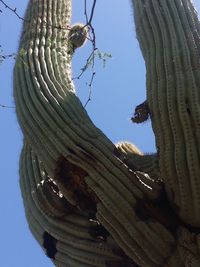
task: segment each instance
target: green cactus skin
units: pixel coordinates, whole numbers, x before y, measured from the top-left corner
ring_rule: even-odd
[[[158,148],[159,172],[156,158],[151,158],[152,163],[145,161],[137,162],[137,170],[133,170],[131,166],[137,158],[130,156],[130,166],[116,152],[116,147],[91,121],[76,94],[71,75],[71,60],[73,55],[70,38],[71,8],[71,0],[30,0],[27,10],[24,25],[19,48],[19,52],[14,71],[14,94],[18,119],[24,135],[24,147],[22,151],[20,165],[20,182],[28,223],[33,234],[56,266],[87,267],[97,266],[102,267],[133,266],[150,267],[167,266],[168,262],[170,267],[185,266],[184,252],[178,250],[185,240],[178,237],[177,230],[181,221],[173,221],[173,229],[158,216],[165,215],[166,221],[171,220],[170,213],[158,209],[156,201],[160,196],[160,186],[151,179],[147,179],[143,172],[156,173],[156,179],[163,179],[170,202],[180,208],[176,211],[183,221],[198,227],[199,219],[198,202],[199,198],[198,165],[198,118],[197,88],[199,69],[197,64],[199,25],[191,3],[186,0],[163,0],[133,1],[137,32],[147,65],[147,85],[148,101]],[[94,224],[102,225],[108,231],[108,235],[97,243],[90,231]],[[131,153],[132,149],[120,147],[118,152]],[[178,45],[185,50],[178,53]],[[155,170],[150,172],[152,165],[155,166]],[[188,105],[183,101],[186,95]],[[170,192],[175,192],[174,200]],[[90,220],[91,213],[95,220]],[[189,29],[196,29],[195,33]]]
[[[200,108],[199,104],[200,94],[200,64],[199,60],[200,52],[200,35],[198,19],[190,0],[173,0],[169,1],[165,0],[161,1],[153,0],[145,1],[135,0],[133,1],[136,29],[137,35],[146,64],[147,72],[147,100],[150,111],[153,128],[155,134],[158,151],[158,155],[159,167],[161,176],[165,183],[166,191],[171,202],[182,220],[191,225],[200,226],[200,181],[199,177],[200,173],[200,145],[199,141],[200,131]]]
[[[28,223],[32,232],[42,247],[44,247],[44,240],[43,238],[45,231],[55,238],[56,242],[56,253],[52,259],[56,265],[63,259],[66,267],[68,263],[71,267],[82,266],[93,266],[106,267],[106,263],[114,261],[126,265],[125,261],[127,257],[122,258],[113,251],[118,247],[111,236],[106,239],[99,239],[92,236],[92,232],[99,226],[98,222],[94,220],[90,220],[89,217],[76,210],[70,210],[66,205],[62,198],[60,197],[52,190],[53,197],[49,198],[49,192],[41,191],[45,181],[49,179],[41,163],[28,144],[25,145],[22,151],[20,163],[20,181]],[[41,197],[43,198],[41,202]]]
[[[90,218],[77,210],[73,211],[68,208],[62,198],[52,190],[51,194],[55,195],[49,199],[49,191],[42,190],[46,180],[49,179],[41,161],[37,157],[28,144],[25,144],[21,154],[20,167],[20,183],[26,212],[26,216],[29,224],[30,229],[41,246],[45,249],[44,244],[44,233],[48,233],[56,240],[55,247],[55,255],[51,256],[52,261],[58,266],[69,266],[75,267],[80,266],[101,266],[106,267],[110,262],[116,264],[122,264],[116,266],[132,267],[136,266],[126,257],[121,257],[115,253],[117,246],[111,236],[103,240],[102,238],[99,240],[91,236],[92,230],[97,225],[97,221],[88,219]],[[153,222],[149,222],[148,225],[153,232],[149,231],[146,224],[138,220],[137,225],[141,227],[142,232],[159,245],[159,251],[163,248],[163,253],[166,254],[168,250],[166,244],[170,247],[173,242],[173,238],[169,234],[160,224]],[[153,249],[151,243],[151,249],[148,253],[157,255],[155,256],[160,261],[161,259]],[[118,232],[123,235],[123,230],[117,228],[113,219],[110,220]],[[149,266],[160,266],[151,263],[148,259],[139,260],[144,264],[144,260],[150,264]],[[48,250],[44,251],[50,256]],[[146,243],[144,236],[142,241]],[[141,248],[140,250],[141,255],[143,255]],[[105,207],[101,206],[100,210]],[[162,236],[161,240],[158,235]],[[154,238],[151,237],[153,233]],[[136,243],[134,246],[137,247]]]

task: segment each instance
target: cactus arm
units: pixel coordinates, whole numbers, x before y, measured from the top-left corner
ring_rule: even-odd
[[[55,264],[59,264],[63,261],[63,266],[68,266],[65,264],[70,264],[70,266],[85,266],[91,266],[106,266],[110,262],[114,264],[120,263],[120,266],[126,266],[128,263],[127,267],[136,266],[124,255],[122,259],[114,253],[117,246],[111,236],[103,242],[102,239],[98,240],[98,234],[96,241],[92,233],[98,230],[99,224],[96,219],[89,221],[89,217],[83,215],[78,211],[70,209],[70,204],[66,205],[66,201],[56,193],[56,187],[54,184],[54,191],[51,186],[46,191],[45,181],[49,180],[42,163],[38,159],[35,154],[30,148],[30,146],[26,144],[22,152],[20,168],[21,172],[21,178],[20,183],[25,206],[27,219],[31,230],[33,234],[40,244],[45,250],[47,255],[52,259]],[[151,227],[156,228],[158,233],[162,232],[162,239],[165,238],[170,247],[173,242],[173,238],[167,232],[160,224],[149,223]],[[54,254],[49,251],[50,247],[45,244],[46,236],[54,240],[54,242],[51,246],[51,251],[54,243]],[[157,241],[159,245],[164,244],[159,238]],[[141,225],[141,231],[145,226]],[[165,255],[167,252],[166,247],[165,249]],[[51,198],[49,196],[51,190]],[[150,234],[148,230],[146,234]],[[140,247],[140,251],[142,254],[142,250]]]
[[[26,212],[26,214],[30,229],[35,237],[46,252],[46,253],[53,261],[56,265],[63,261],[63,266],[89,266],[94,266],[105,267],[107,263],[114,262],[122,264],[121,266],[126,266],[126,260],[131,264],[127,266],[133,266],[130,259],[122,253],[123,257],[114,252],[117,248],[120,252],[120,249],[109,234],[103,236],[102,233],[98,234],[98,231],[101,227],[98,221],[93,219],[77,210],[70,207],[70,204],[65,201],[63,197],[58,195],[55,190],[56,186],[54,183],[54,189],[52,185],[46,190],[48,185],[45,185],[49,178],[41,162],[32,150],[29,145],[25,144],[21,154],[20,167],[21,173],[20,184]],[[49,248],[44,242],[48,232],[55,242],[54,249],[55,254],[50,254]],[[48,197],[50,193],[52,197]],[[51,243],[51,251],[53,245]]]
[[[193,10],[190,1],[137,1],[133,1],[135,16],[136,29],[146,63],[147,69],[147,101],[149,105],[153,129],[156,137],[156,142],[158,149],[158,157],[161,176],[164,180],[168,197],[177,209],[179,216],[186,222],[193,225],[199,225],[200,221],[199,207],[200,189],[199,175],[200,171],[199,156],[199,121],[200,117],[199,98],[200,76],[199,53],[199,34],[196,30],[199,24]]]
[[[117,154],[120,159],[131,169],[135,171],[139,171],[143,172],[147,174],[155,181],[162,180],[160,176],[160,172],[159,170],[157,154],[148,154],[144,155],[136,146],[130,143],[126,142],[121,142],[116,145],[117,150],[116,151]]]

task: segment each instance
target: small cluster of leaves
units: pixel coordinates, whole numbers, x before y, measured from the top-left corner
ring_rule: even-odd
[[[112,55],[111,54],[106,52],[102,52],[98,50],[96,51],[98,52],[97,55],[98,59],[102,61],[103,65],[103,68],[105,68],[107,60],[112,58]]]
[[[91,54],[87,60],[87,61],[83,68],[81,68],[82,73],[83,72],[86,70],[87,70],[88,67],[92,66],[93,62],[93,61],[95,58],[101,61],[102,61],[103,66],[105,69],[107,59],[112,58],[112,55],[111,54],[106,52],[102,52],[98,49],[95,49],[93,53]]]
[[[93,66],[93,63],[95,59],[97,59],[101,61],[102,61],[103,67],[105,68],[107,60],[108,59],[112,58],[112,55],[111,54],[106,52],[101,52],[97,47],[96,49],[92,51],[92,52],[89,56],[86,61],[86,64],[81,68],[81,72],[78,76],[73,78],[74,79],[80,79],[81,77],[87,69]]]

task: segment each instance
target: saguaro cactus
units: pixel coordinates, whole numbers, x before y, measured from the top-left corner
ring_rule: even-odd
[[[199,227],[200,221],[199,211],[200,195],[200,182],[199,175],[200,171],[199,142],[199,126],[200,112],[199,108],[200,84],[200,65],[199,58],[200,54],[199,31],[199,22],[190,1],[143,1],[133,1],[137,34],[146,63],[147,69],[147,98],[152,120],[159,155],[158,159],[161,176],[164,181],[169,200],[176,211],[183,220],[189,224]]]
[[[71,11],[71,0],[31,0],[28,5],[14,73],[14,92],[17,116],[24,135],[24,146],[21,154],[20,167],[20,183],[29,227],[35,237],[56,266],[100,266],[142,266],[146,267],[171,266],[200,266],[198,226],[200,225],[199,200],[200,196],[199,185],[199,124],[200,116],[199,112],[200,72],[199,60],[200,48],[200,26],[194,8],[189,0],[133,0],[134,13],[137,35],[145,59],[147,70],[147,102],[157,143],[157,155],[145,156],[133,145],[126,143],[115,145],[93,124],[76,95],[71,75],[71,58],[75,50],[86,38],[88,29],[86,25],[82,27],[70,25]]]

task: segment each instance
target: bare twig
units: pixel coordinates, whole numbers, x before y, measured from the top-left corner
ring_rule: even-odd
[[[103,55],[96,46],[96,39],[95,30],[93,26],[92,21],[94,16],[95,8],[97,1],[95,0],[93,0],[93,3],[91,9],[90,15],[88,15],[87,8],[87,0],[84,0],[84,13],[86,21],[84,27],[88,27],[89,29],[88,37],[87,39],[91,42],[92,46],[92,51],[88,57],[86,61],[86,63],[81,69],[81,70],[80,74],[76,77],[73,78],[73,80],[78,79],[80,79],[85,72],[88,68],[90,66],[91,66],[92,72],[90,82],[86,84],[89,86],[89,93],[88,98],[84,106],[85,108],[87,105],[91,100],[92,91],[92,87],[96,72],[95,69],[95,63],[96,58],[103,60],[103,65],[105,65],[105,62],[106,58],[111,57],[111,55],[107,53],[103,53]]]
[[[89,85],[89,93],[88,98],[84,106],[84,109],[87,105],[91,100],[92,90],[92,86],[93,80],[96,74],[97,73],[93,72],[92,75]]]
[[[6,8],[13,12],[19,19],[27,23],[30,23],[30,21],[25,19],[17,13],[17,9],[16,7],[14,8],[11,7],[2,0],[0,0],[0,4],[1,2],[4,6]],[[53,25],[48,23],[44,21],[43,22],[45,25],[46,23],[46,26],[58,29],[66,30],[70,30],[72,28],[69,25],[65,26],[57,25]],[[2,10],[1,11],[2,13]]]
[[[92,87],[93,81],[96,73],[95,70],[95,53],[97,49],[96,44],[96,39],[95,32],[94,28],[92,24],[92,21],[94,14],[96,4],[96,0],[93,0],[90,16],[88,16],[87,7],[87,0],[84,0],[84,14],[86,19],[86,23],[85,27],[87,27],[90,29],[91,35],[89,32],[89,36],[88,40],[90,40],[92,44],[92,51],[88,58],[87,59],[85,66],[81,69],[81,73],[77,76],[77,79],[81,79],[80,78],[86,70],[88,66],[92,63],[92,74],[91,79],[89,85],[89,96],[84,106],[85,108],[90,101],[91,101]]]
[[[1,108],[5,108],[14,109],[16,107],[12,106],[9,106],[1,104],[0,105]]]
[[[95,50],[96,52],[97,48],[94,49],[93,49],[91,53],[88,57],[86,61],[86,63],[81,69],[81,70],[80,74],[76,77],[73,78],[73,80],[78,79],[82,78],[81,77],[87,69],[91,64],[92,61],[92,65],[94,60],[93,58],[95,57]]]
[[[11,58],[15,59],[16,57],[16,53],[11,53],[13,54],[8,54],[6,55],[0,54],[0,63],[1,63],[5,60]],[[1,52],[2,54],[2,51]]]
[[[86,18],[86,26],[88,24],[88,20],[87,9],[87,0],[84,0],[84,14]]]
[[[17,12],[17,8],[12,8],[3,1],[1,0],[0,1],[5,7],[6,8],[7,8],[15,14],[19,19],[24,21],[24,18],[20,16]]]
[[[94,0],[93,3],[91,11],[90,18],[88,22],[88,23],[90,26],[93,18],[93,17],[95,9],[96,4],[96,0]]]

